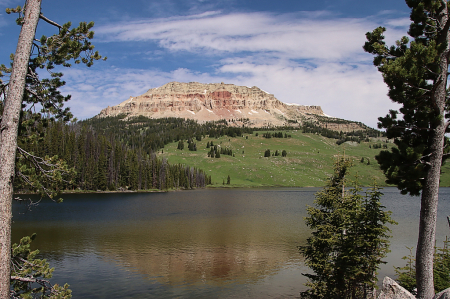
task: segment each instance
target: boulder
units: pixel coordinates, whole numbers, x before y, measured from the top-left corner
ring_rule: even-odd
[[[383,286],[381,291],[378,297],[378,299],[417,299],[410,292],[405,289],[392,279],[388,277],[385,277],[383,281]]]
[[[449,288],[447,289],[446,289],[437,294],[432,298],[434,299],[450,299],[450,288]]]

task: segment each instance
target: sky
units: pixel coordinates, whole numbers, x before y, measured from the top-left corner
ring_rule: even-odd
[[[76,66],[62,70],[66,84],[62,89],[63,94],[71,94],[72,98],[67,104],[77,119],[85,119],[97,115],[104,107],[117,105],[132,96],[141,95],[148,90],[173,81],[186,82],[217,83],[221,82],[252,87],[256,86],[272,94],[282,102],[304,105],[319,105],[327,115],[350,120],[360,121],[376,129],[378,117],[386,115],[390,109],[399,108],[387,96],[388,90],[380,74],[372,64],[373,56],[363,51],[365,33],[381,26],[387,27],[386,40],[389,46],[406,34],[409,26],[409,9],[403,0],[277,0],[127,0],[100,0],[88,1],[42,0],[42,14],[60,24],[70,21],[74,24],[84,21],[95,21],[93,43],[100,54],[108,57],[107,61],[98,61],[92,67]],[[23,5],[24,0],[0,0],[0,63],[9,64],[9,54],[15,52],[20,28],[15,23],[15,16],[5,14],[5,8]],[[37,33],[38,38],[43,34],[48,36],[58,31],[53,27],[40,20]]]

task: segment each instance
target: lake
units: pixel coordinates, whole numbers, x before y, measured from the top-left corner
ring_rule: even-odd
[[[52,282],[61,284],[68,282],[73,292],[73,298],[298,298],[299,292],[305,290],[303,273],[308,272],[296,247],[305,244],[310,232],[304,223],[307,205],[313,205],[314,195],[321,188],[285,188],[279,189],[212,189],[159,193],[72,194],[64,196],[64,203],[59,204],[49,201],[43,201],[29,211],[25,204],[13,203],[13,242],[18,242],[22,236],[38,233],[33,244],[56,270]],[[388,263],[382,266],[379,274],[380,280],[386,275],[395,278],[393,266],[404,266],[405,262],[400,258],[410,253],[405,246],[416,246],[417,241],[420,198],[401,195],[396,188],[384,188],[382,202],[392,213],[392,218],[400,224],[392,227],[391,252],[386,259]],[[450,188],[441,188],[437,232],[437,245],[442,247],[442,242],[450,233],[446,217],[450,212]]]

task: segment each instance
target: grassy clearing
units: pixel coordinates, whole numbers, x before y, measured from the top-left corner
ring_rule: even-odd
[[[352,170],[353,175],[357,173],[360,183],[365,186],[373,185],[374,180],[380,186],[386,185],[384,176],[377,163],[375,157],[382,149],[373,149],[373,145],[380,142],[370,142],[352,145],[345,143],[337,146],[335,140],[312,134],[304,134],[299,131],[286,131],[292,138],[273,138],[267,139],[261,136],[265,132],[258,132],[258,136],[247,134],[242,137],[231,138],[226,136],[219,138],[205,138],[201,141],[196,141],[198,151],[188,151],[186,142],[184,150],[177,150],[177,142],[167,145],[159,156],[167,158],[170,163],[180,163],[198,167],[208,172],[212,177],[213,186],[222,187],[229,174],[231,178],[231,187],[250,187],[271,186],[302,187],[322,187],[333,170],[333,164],[336,157],[344,155],[352,159],[354,166]],[[217,145],[232,149],[235,156],[222,155],[219,159],[208,157],[207,143],[212,141]],[[450,167],[444,166],[441,186],[450,186]],[[288,155],[284,157],[278,156],[264,157],[264,153],[267,148],[272,152],[286,150]],[[364,163],[361,163],[361,158],[364,158]]]

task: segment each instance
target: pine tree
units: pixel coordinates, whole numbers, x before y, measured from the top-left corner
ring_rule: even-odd
[[[315,274],[303,274],[309,278],[307,285],[311,288],[301,294],[303,298],[335,298],[344,299],[367,298],[369,293],[376,284],[376,270],[388,251],[388,223],[394,223],[390,218],[390,213],[384,211],[379,201],[382,193],[375,187],[361,196],[362,191],[357,184],[350,190],[346,192],[348,170],[351,166],[351,161],[341,158],[335,163],[334,174],[329,180],[324,190],[316,194],[315,207],[308,207],[307,226],[313,229],[312,236],[307,239],[307,245],[299,247],[305,258],[305,263],[313,270]]]
[[[446,134],[449,130],[448,112],[449,113],[447,85],[449,58],[449,34],[450,20],[448,16],[448,2],[440,0],[406,0],[407,5],[411,8],[411,24],[408,33],[412,39],[411,43],[408,37],[403,37],[393,46],[389,47],[385,45],[383,33],[387,29],[380,27],[366,34],[367,41],[364,46],[364,50],[375,55],[374,64],[383,75],[384,80],[388,87],[391,100],[403,106],[397,111],[391,110],[387,116],[379,118],[379,128],[385,128],[387,137],[394,140],[395,147],[388,151],[382,151],[376,158],[387,178],[387,183],[396,185],[405,194],[421,196],[421,208],[419,226],[419,235],[416,256],[418,298],[422,299],[434,297],[433,274],[433,263],[436,221],[441,165],[448,158],[446,154],[449,150]]]
[[[448,245],[450,241],[446,238],[443,247],[436,247],[434,255],[434,263],[433,267],[434,277],[434,283],[435,293],[438,293],[450,287],[450,250]],[[411,253],[401,259],[406,260],[406,265],[402,267],[396,267],[395,271],[397,275],[397,280],[400,285],[415,295],[417,290],[416,277],[415,259],[411,249],[413,248],[407,247]]]
[[[184,149],[184,143],[181,139],[178,143],[177,149],[182,150]]]
[[[64,102],[70,99],[70,96],[64,96],[57,90],[66,83],[61,80],[62,73],[53,72],[54,66],[59,65],[70,67],[70,62],[81,63],[91,66],[95,60],[102,59],[98,52],[93,52],[94,47],[90,42],[94,34],[91,30],[94,24],[81,22],[79,27],[70,30],[71,24],[67,23],[62,26],[48,19],[41,14],[41,0],[27,0],[25,10],[20,7],[13,9],[7,9],[7,13],[19,13],[17,23],[22,26],[16,51],[11,68],[0,65],[0,78],[6,73],[11,73],[9,83],[0,80],[0,97],[3,97],[0,139],[0,183],[1,195],[0,202],[2,235],[0,233],[0,247],[4,249],[0,255],[0,298],[9,298],[10,272],[10,247],[11,205],[13,190],[13,179],[15,174],[16,152],[26,159],[32,161],[32,167],[38,169],[43,167],[52,169],[47,175],[53,176],[53,182],[62,181],[61,173],[68,169],[57,160],[36,159],[34,155],[18,148],[18,138],[23,137],[18,135],[27,129],[36,128],[37,123],[47,124],[47,116],[68,121],[71,117],[69,110],[63,108]],[[39,18],[59,28],[59,33],[49,37],[43,36],[35,43],[36,28]],[[38,69],[45,69],[51,73],[51,79],[39,79]],[[38,102],[42,109],[40,113],[34,113],[31,107],[35,107]],[[29,136],[29,142],[37,142],[38,138],[37,134],[33,134]],[[48,194],[52,197],[56,194],[56,190],[48,188]],[[23,164],[17,173],[21,176],[20,171],[27,167]],[[32,44],[36,52],[32,54]],[[27,117],[20,117],[21,113]],[[39,183],[40,188],[44,186]]]
[[[104,191],[108,188],[107,181],[107,167],[108,163],[106,153],[106,144],[104,139],[101,141],[103,141],[100,145],[98,160],[97,164],[96,185],[94,189],[95,190],[100,190]]]
[[[55,285],[51,285],[49,278],[51,278],[54,269],[49,267],[49,263],[45,260],[37,259],[36,256],[39,252],[39,250],[31,251],[30,246],[31,242],[36,238],[36,233],[31,236],[22,238],[19,244],[12,244],[12,252],[11,287],[11,295],[7,298],[39,298],[54,298],[67,299],[71,298],[71,291],[66,283],[64,286]]]

